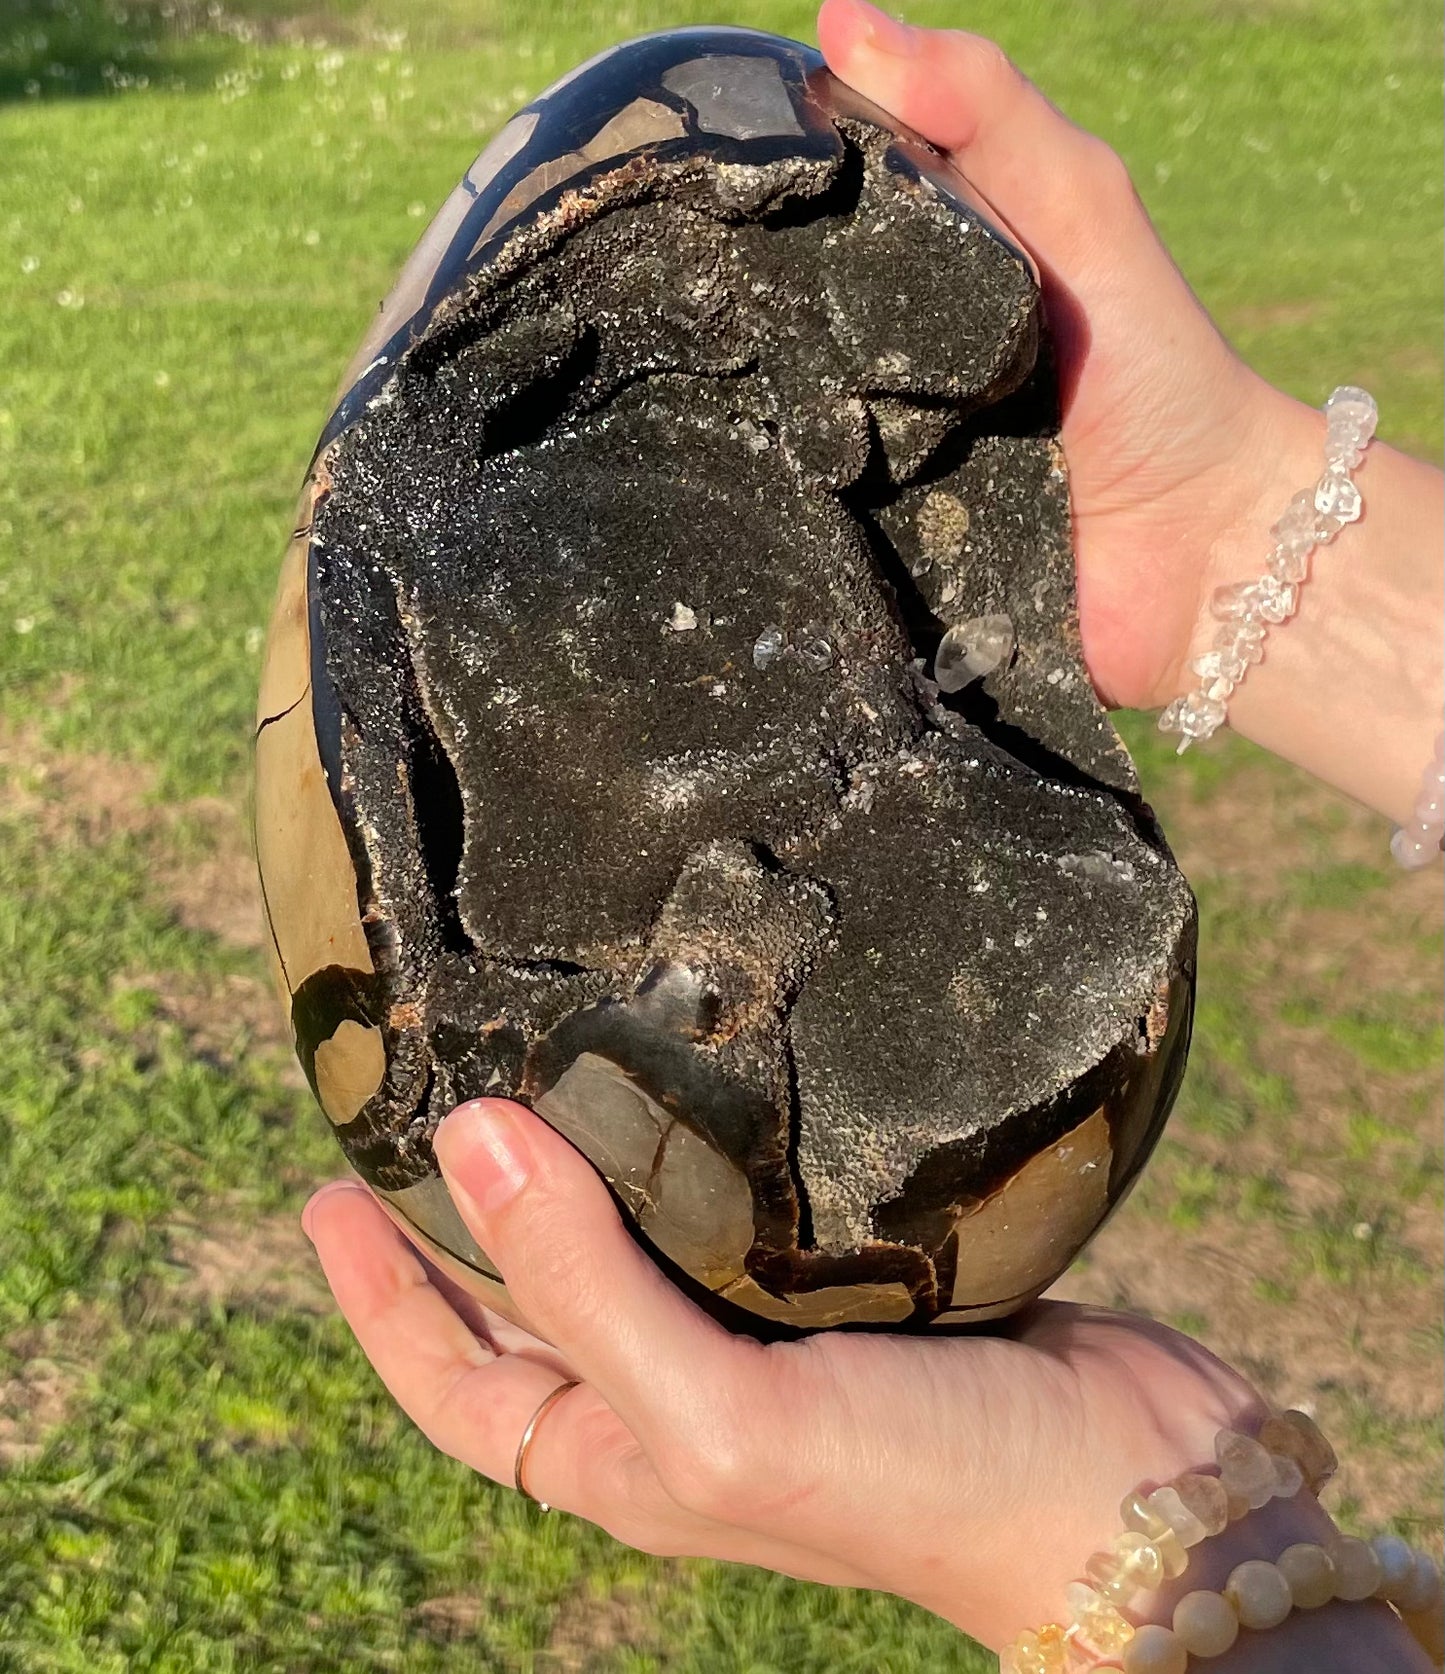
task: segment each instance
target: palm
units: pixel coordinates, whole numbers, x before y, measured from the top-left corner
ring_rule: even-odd
[[[1245,388],[1253,376],[1228,350],[1202,311],[1193,307],[1190,323],[1202,340],[1188,354],[1137,340],[1137,311],[1107,292],[1098,298],[1082,340],[1066,326],[1061,347],[1066,397],[1062,439],[1069,464],[1075,521],[1081,627],[1086,658],[1100,694],[1110,703],[1147,708],[1166,702],[1183,684],[1179,664],[1201,608],[1200,575],[1217,532],[1252,515],[1251,439],[1235,416],[1250,409]],[[1184,290],[1184,282],[1158,244],[1159,286]],[[1175,368],[1180,362],[1191,367],[1188,384]]]
[[[914,1338],[834,1333],[765,1349],[755,1372],[760,1446],[788,1464],[761,1468],[739,1496],[734,1516],[700,1515],[676,1500],[653,1470],[648,1491],[657,1498],[650,1527],[619,1530],[624,1539],[658,1552],[764,1565],[803,1580],[891,1591],[939,1614],[978,1620],[1006,1600],[1006,1582],[980,1555],[997,1549],[1001,1480],[1022,1528],[1044,1519],[1061,1553],[1083,1551],[1111,1525],[1120,1482],[1139,1468],[1139,1436],[1169,1431],[1170,1415],[1208,1411],[1210,1433],[1249,1396],[1242,1383],[1195,1344],[1155,1322],[1070,1304],[1042,1304],[1007,1338]],[[543,1340],[489,1309],[463,1303],[478,1341],[497,1353],[526,1356],[566,1379],[581,1379],[581,1369]],[[607,1413],[608,1445],[646,1462],[646,1448],[632,1430]],[[871,1507],[887,1507],[889,1522],[911,1529],[911,1538],[881,1542]],[[1070,1461],[1067,1511],[1056,1504],[1061,1460]],[[932,1564],[919,1564],[920,1551],[937,1553]]]

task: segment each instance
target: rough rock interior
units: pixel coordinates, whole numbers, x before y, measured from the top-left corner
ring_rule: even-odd
[[[589,207],[545,216],[443,312],[333,458],[315,535],[325,663],[340,707],[341,774],[386,1005],[387,1081],[343,1138],[379,1184],[403,1191],[431,1177],[430,1133],[458,1099],[494,1090],[531,1101],[593,1158],[678,1275],[758,1315],[806,1324],[984,1310],[1020,1288],[1010,1242],[1037,1237],[1041,1270],[1118,1189],[1160,1104],[1170,983],[1192,952],[1192,905],[1078,657],[1067,490],[1034,280],[1014,251],[885,156],[889,135],[849,125],[841,157],[726,169],[633,164]],[[1076,1211],[1051,1206],[1049,1176],[1024,1166],[1069,1135],[1099,1177]],[[1015,1215],[1060,1225],[961,1238],[971,1214],[1014,1177]]]

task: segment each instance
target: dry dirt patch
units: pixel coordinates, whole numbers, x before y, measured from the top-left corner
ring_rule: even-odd
[[[584,1583],[562,1604],[556,1615],[542,1659],[542,1666],[559,1674],[583,1674],[601,1664],[611,1652],[623,1647],[640,1652],[659,1649],[654,1611],[650,1608],[646,1594],[638,1591],[614,1592],[599,1595]]]
[[[141,836],[156,839],[157,893],[184,926],[213,934],[233,946],[259,950],[264,944],[264,925],[250,837],[240,802],[207,796],[169,805],[155,799],[156,774],[148,765],[98,754],[61,752],[47,748],[33,732],[0,729],[0,811],[32,821],[47,837],[90,844],[118,836]]]
[[[6,1467],[23,1463],[41,1452],[44,1436],[64,1421],[86,1373],[82,1367],[64,1364],[41,1351],[49,1345],[30,1337],[15,1336],[4,1347],[18,1362],[18,1370],[8,1377],[0,1377],[0,1476]]]
[[[264,919],[247,820],[239,802],[209,796],[169,805],[155,799],[156,774],[144,764],[114,760],[104,755],[67,753],[47,749],[33,733],[0,729],[0,811],[32,822],[47,838],[89,845],[124,836],[144,838],[154,851],[153,895],[184,927],[213,936],[230,947],[258,953],[265,943]],[[285,1045],[285,1030],[279,1009],[259,968],[255,975],[231,974],[211,985],[183,980],[174,973],[135,974],[131,986],[151,986],[162,996],[163,1012],[182,1027],[202,1055],[215,1062],[240,1028],[261,1044]]]
[[[236,1204],[220,1204],[213,1219],[176,1221],[168,1230],[168,1255],[173,1283],[161,1286],[149,1281],[130,1302],[140,1310],[139,1330],[177,1323],[209,1308],[270,1314],[330,1314],[333,1304],[311,1248],[292,1212],[248,1219]],[[84,1305],[70,1309],[61,1318],[15,1332],[0,1347],[0,1361],[13,1367],[8,1374],[0,1370],[0,1473],[39,1455],[49,1434],[65,1422],[116,1339],[116,1321],[100,1307]]]
[[[34,735],[0,729],[0,812],[29,822],[55,843],[95,844],[119,838],[139,838],[155,856],[152,896],[182,924],[251,954],[262,948],[263,924],[248,831],[240,806],[213,797],[166,806],[155,799],[155,775],[145,765],[46,749]],[[147,1292],[142,1307],[151,1321],[180,1319],[201,1305],[270,1311],[329,1311],[330,1302],[311,1250],[293,1214],[249,1218],[240,1203],[219,1203],[208,1221],[177,1220],[167,1234],[175,1284]],[[158,1015],[179,1028],[191,1053],[224,1070],[257,1049],[274,1052],[293,1085],[302,1085],[278,1005],[256,959],[256,972],[128,972],[119,985],[150,990],[158,997]],[[100,1313],[85,1327],[82,1309],[43,1329],[19,1333],[3,1345],[4,1359],[19,1369],[0,1379],[0,1464],[34,1455],[46,1433],[60,1423],[102,1350]]]
[[[453,1644],[469,1639],[474,1635],[486,1608],[484,1600],[480,1596],[469,1594],[439,1595],[424,1601],[413,1609],[412,1618],[419,1632],[435,1642]]]
[[[152,828],[158,812],[150,802],[155,775],[144,765],[117,761],[102,755],[62,753],[46,749],[33,733],[0,728],[0,810],[35,822],[48,837],[70,837],[86,843]]]
[[[169,1258],[177,1270],[178,1286],[160,1306],[173,1315],[192,1311],[195,1303],[253,1312],[329,1314],[332,1310],[330,1294],[296,1215],[290,1212],[247,1219],[236,1205],[221,1204],[204,1222],[190,1219],[173,1221],[168,1229]]]

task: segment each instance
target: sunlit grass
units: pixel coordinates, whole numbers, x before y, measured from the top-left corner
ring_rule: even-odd
[[[80,830],[17,769],[0,793],[0,1390],[38,1360],[56,1363],[67,1400],[39,1447],[0,1467],[0,1668],[63,1672],[545,1669],[567,1612],[610,1611],[625,1627],[594,1637],[589,1670],[815,1674],[983,1669],[986,1660],[915,1610],[717,1567],[656,1565],[563,1518],[545,1521],[436,1454],[399,1417],[337,1324],[299,1307],[197,1300],[176,1257],[177,1227],[211,1223],[230,1234],[290,1214],[337,1160],[276,1045],[234,1025],[221,1052],[201,1052],[171,1002],[257,971],[255,956],[180,925],[158,881],[158,858],[203,854],[204,828]],[[295,489],[340,368],[425,220],[499,121],[564,68],[617,37],[669,22],[735,21],[809,35],[803,4],[520,5],[519,0],[347,0],[322,16],[282,0],[208,7],[9,0],[0,17],[0,731],[33,759],[82,753],[137,764],[136,806],[213,794],[240,803],[261,634]],[[1404,0],[1181,0],[1166,10],[1125,0],[984,0],[961,11],[927,0],[912,15],[994,31],[1067,110],[1121,147],[1193,284],[1263,371],[1311,400],[1350,377],[1379,393],[1387,436],[1433,452],[1441,443],[1438,17]],[[1280,995],[1269,983],[1276,925],[1232,878],[1205,879],[1199,1039],[1176,1130],[1138,1204],[1183,1235],[1238,1222],[1279,1238],[1280,1270],[1255,1278],[1257,1301],[1278,1316],[1304,1283],[1423,1282],[1393,1206],[1438,1196],[1439,1152],[1421,1140],[1439,1048],[1425,952],[1416,992]],[[1323,1209],[1296,1203],[1284,1165],[1330,1170],[1273,1037],[1276,1022],[1314,1029],[1366,1079],[1346,1124],[1352,1194]],[[1242,746],[1176,758],[1142,718],[1125,718],[1148,787],[1178,826],[1227,796],[1259,759]],[[1325,830],[1303,837],[1279,876],[1279,900],[1314,921],[1378,910],[1388,867],[1330,861]],[[1361,1446],[1395,1446],[1389,1414],[1359,1428]]]

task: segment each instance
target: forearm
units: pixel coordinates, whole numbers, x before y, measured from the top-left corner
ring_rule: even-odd
[[[1400,823],[1408,817],[1441,724],[1445,675],[1442,671],[1442,618],[1445,602],[1441,549],[1445,496],[1440,472],[1377,441],[1355,474],[1366,507],[1362,518],[1314,553],[1296,617],[1270,631],[1264,657],[1230,701],[1229,722],[1238,732]],[[1323,468],[1324,419],[1320,412],[1264,387],[1250,420],[1260,463],[1260,491],[1251,510],[1221,533],[1209,556],[1200,591],[1201,605],[1191,656],[1207,649],[1217,624],[1208,611],[1212,589],[1262,575],[1270,543],[1269,529],[1293,494],[1317,480]]]

